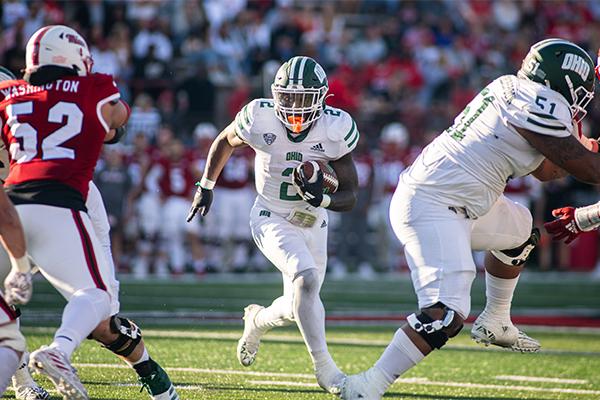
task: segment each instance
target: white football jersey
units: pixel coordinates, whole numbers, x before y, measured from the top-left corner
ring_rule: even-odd
[[[400,182],[411,187],[435,201],[451,206],[464,207],[472,218],[485,214],[504,190],[509,179],[526,175],[534,171],[545,158],[516,131],[515,126],[543,135],[558,137],[568,137],[574,131],[569,104],[561,94],[541,84],[511,75],[507,75],[494,80],[473,99],[455,120],[454,124],[427,146],[411,167],[401,174]]]
[[[259,199],[273,212],[286,216],[296,207],[311,207],[298,194],[292,183],[293,168],[306,161],[331,161],[339,159],[354,149],[359,141],[359,133],[355,123],[351,116],[343,110],[327,106],[321,117],[307,130],[299,134],[291,135],[275,115],[273,99],[254,99],[238,113],[235,119],[235,131],[237,136],[255,150],[255,184]]]

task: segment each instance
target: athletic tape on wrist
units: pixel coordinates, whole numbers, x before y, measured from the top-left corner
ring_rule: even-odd
[[[575,221],[578,227],[583,231],[590,231],[599,227],[600,225],[600,203],[596,203],[596,204],[585,207],[577,208],[575,210]]]
[[[200,180],[199,185],[200,187],[209,190],[213,190],[216,183],[216,182],[209,179],[205,177],[204,177]]]
[[[23,257],[17,258],[10,257],[10,260],[12,268],[17,270],[18,272],[25,273],[29,272],[31,268],[31,265],[28,257],[26,253]]]

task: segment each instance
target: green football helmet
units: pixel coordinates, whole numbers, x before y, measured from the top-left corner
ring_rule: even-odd
[[[15,75],[8,69],[2,66],[0,66],[0,81],[13,80],[17,79]]]
[[[295,56],[286,62],[279,68],[271,88],[274,101],[276,117],[293,133],[300,133],[321,117],[325,104],[325,100],[329,88],[327,78],[324,70],[314,59],[304,56]]]
[[[579,122],[584,118],[587,112],[585,109],[594,96],[595,67],[592,59],[587,52],[572,42],[556,38],[552,38],[538,42],[531,47],[517,75],[521,78],[529,79],[547,86],[563,95],[570,105],[573,119]]]

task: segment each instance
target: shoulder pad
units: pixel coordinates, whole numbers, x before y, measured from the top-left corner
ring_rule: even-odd
[[[322,117],[325,121],[326,125],[328,138],[333,141],[343,143],[346,152],[352,151],[357,145],[360,135],[356,124],[354,120],[346,111],[336,108],[330,107],[326,107]]]
[[[274,104],[272,99],[266,99],[262,98],[253,100],[242,108],[235,117],[235,131],[237,136],[243,141],[247,143],[251,143],[251,135],[253,131],[253,127],[264,119],[273,117],[274,109]]]
[[[565,98],[559,93],[541,84],[523,79],[519,79],[518,85],[513,101],[508,105],[507,109],[509,116],[509,122],[514,125],[531,131],[536,133],[559,137],[565,137],[571,135],[573,130],[573,126],[571,110]]]

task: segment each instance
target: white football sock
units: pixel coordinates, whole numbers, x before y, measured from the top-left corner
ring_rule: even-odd
[[[20,358],[17,352],[11,348],[5,347],[0,347],[0,397],[4,393],[10,382],[13,375],[19,364]]]
[[[37,386],[30,373],[28,366],[29,356],[29,352],[23,352],[23,353],[19,362],[18,368],[14,374],[12,381],[14,387],[23,387],[21,386],[33,387]]]
[[[342,374],[329,353],[327,347],[325,335],[325,310],[319,295],[320,284],[318,274],[315,269],[301,272],[294,282],[295,287],[294,306],[294,313],[296,322],[311,356],[316,371],[324,373],[330,376],[339,375],[340,379]],[[298,284],[302,278],[303,285]]]
[[[289,297],[282,296],[273,301],[273,303],[269,306],[259,311],[256,315],[254,321],[256,327],[264,332],[266,332],[276,327],[281,327],[291,325],[294,321],[292,307],[293,300]]]
[[[65,307],[63,312],[61,325],[55,334],[51,347],[56,347],[63,352],[70,358],[73,352],[80,344],[98,325],[102,321],[106,319],[110,316],[110,298],[107,292],[96,288],[91,288],[77,291],[70,299]]]
[[[129,361],[130,360],[125,359],[125,362],[131,367],[132,367],[145,361],[149,360],[149,354],[146,348],[144,348],[144,351],[142,355],[137,361],[133,362]]]
[[[405,372],[425,358],[423,354],[401,328],[396,331],[392,340],[372,369],[381,372],[380,374],[371,374],[380,379],[374,379],[374,383],[382,395],[392,383]]]
[[[515,290],[519,279],[519,277],[507,279],[496,277],[486,271],[485,280],[486,278],[486,305],[483,313],[492,318],[502,321],[510,320],[510,313],[513,296]]]

